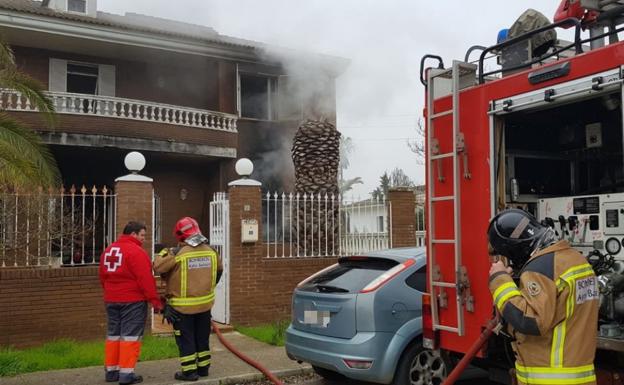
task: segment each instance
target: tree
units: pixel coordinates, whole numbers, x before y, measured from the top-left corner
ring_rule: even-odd
[[[7,188],[12,189],[24,187],[42,186],[46,187],[56,185],[60,179],[59,172],[52,154],[37,134],[4,112],[0,110],[0,188]],[[40,112],[48,125],[52,126],[55,122],[54,106],[51,101],[44,93],[43,87],[39,82],[18,70],[12,50],[5,41],[0,41],[0,88],[17,90],[23,103],[28,100],[33,107]]]
[[[416,124],[415,131],[416,129],[416,138],[412,140],[408,140],[407,144],[411,152],[413,152],[416,156],[418,164],[423,164],[424,162],[426,152],[424,139],[425,137],[425,131],[423,127],[422,120],[419,119]]]
[[[357,177],[350,179],[344,180],[344,171],[349,168],[350,164],[349,158],[350,154],[354,151],[354,146],[351,137],[341,137],[340,142],[340,153],[339,176],[339,190],[341,194],[343,194],[351,190],[355,184],[363,184],[363,181],[361,177]]]
[[[415,183],[405,173],[402,169],[396,167],[388,174],[387,170],[380,178],[380,184],[372,193],[373,198],[380,199],[387,196],[389,188],[394,187],[414,187]]]

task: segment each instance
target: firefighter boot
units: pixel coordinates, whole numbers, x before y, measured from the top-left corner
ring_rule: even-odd
[[[184,372],[180,371],[175,373],[174,377],[176,380],[183,381],[196,381],[200,378],[199,377],[196,371],[186,372]]]
[[[209,374],[210,365],[208,365],[204,367],[199,367],[198,370],[198,375],[201,377],[207,377]]]

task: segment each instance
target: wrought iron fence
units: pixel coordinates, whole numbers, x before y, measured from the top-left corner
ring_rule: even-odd
[[[115,230],[115,195],[106,187],[99,189],[94,186],[89,189],[83,185],[79,190],[73,186],[69,188],[31,191],[0,191],[0,267],[35,266],[50,266],[55,267],[94,264],[99,262],[99,258],[106,245],[113,241]]]
[[[340,195],[293,193],[266,193],[263,199],[263,240],[265,241],[268,258],[314,257],[348,255],[391,247],[389,205],[384,198],[362,200],[348,199]]]

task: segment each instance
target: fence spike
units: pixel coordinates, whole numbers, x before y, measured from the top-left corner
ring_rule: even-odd
[[[277,192],[278,191],[274,192],[274,198],[276,201],[279,196]]]
[[[86,189],[85,185],[82,185],[81,189],[80,190],[83,196],[84,195],[85,195],[87,191],[87,187]]]
[[[69,191],[70,191],[70,192],[73,196],[76,192],[76,188],[72,183],[72,185]]]
[[[64,195],[66,191],[65,187],[63,186],[61,186],[60,191],[61,195]]]
[[[293,198],[293,194],[291,191],[289,194],[289,200],[293,201],[292,200]]]
[[[94,184],[91,190],[91,191],[94,196],[97,194],[97,190],[98,191],[96,186]]]
[[[267,200],[271,199],[270,198],[271,194],[268,190],[266,194]]]

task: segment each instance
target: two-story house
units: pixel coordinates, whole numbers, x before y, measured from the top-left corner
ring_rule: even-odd
[[[97,0],[0,0],[0,33],[13,49],[20,69],[40,81],[46,87],[59,115],[59,122],[54,128],[48,128],[26,102],[11,90],[2,90],[2,108],[37,131],[51,148],[60,168],[65,185],[113,186],[115,178],[126,173],[123,163],[124,154],[133,150],[141,151],[148,160],[143,173],[153,178],[157,200],[155,241],[173,243],[171,228],[180,215],[189,215],[198,218],[204,227],[208,224],[209,203],[214,192],[223,191],[230,180],[234,179],[233,164],[238,157],[250,157],[256,164],[256,178],[273,187],[290,188],[293,179],[292,165],[289,161],[290,142],[302,118],[312,112],[335,120],[335,79],[346,69],[346,61],[328,56],[306,54],[221,35],[212,28],[137,14],[116,15],[98,11]]]

